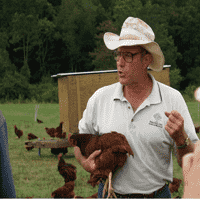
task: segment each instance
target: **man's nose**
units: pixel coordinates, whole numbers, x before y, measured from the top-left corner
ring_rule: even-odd
[[[118,65],[123,66],[124,62],[125,62],[123,57],[122,54],[117,62]]]

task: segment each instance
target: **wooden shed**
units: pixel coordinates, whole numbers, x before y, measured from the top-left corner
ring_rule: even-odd
[[[63,127],[63,131],[69,133],[69,132],[74,133],[78,133],[78,124],[81,119],[89,98],[91,97],[96,90],[104,86],[112,84],[118,82],[118,77],[117,70],[108,70],[104,71],[94,71],[88,72],[66,73],[60,73],[56,75],[52,75],[51,77],[58,78],[58,93],[59,101],[60,117],[60,121],[64,121]],[[171,65],[164,65],[162,72],[156,72],[149,69],[148,70],[154,77],[158,81],[163,83],[167,85],[170,85],[169,73]]]

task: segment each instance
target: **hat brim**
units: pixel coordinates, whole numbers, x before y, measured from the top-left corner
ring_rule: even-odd
[[[134,46],[138,45],[143,46],[146,50],[152,54],[153,58],[153,64],[152,62],[149,66],[149,68],[157,72],[162,71],[163,67],[165,61],[164,56],[159,46],[156,42],[151,42],[140,40],[118,40],[121,38],[118,35],[108,32],[104,34],[104,42],[107,48],[111,50],[117,49],[118,47],[125,46]]]

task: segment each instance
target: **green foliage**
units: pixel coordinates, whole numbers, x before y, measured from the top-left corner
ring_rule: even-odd
[[[182,95],[183,95],[184,98],[186,102],[191,102],[196,101],[194,95],[194,93],[197,88],[197,86],[189,84],[188,88],[187,86],[186,88]]]
[[[113,57],[112,53],[114,52],[109,50],[108,50],[103,41],[103,39],[102,39],[105,32],[116,32],[117,30],[114,26],[112,22],[112,21],[109,20],[102,23],[101,23],[99,27],[97,27],[98,32],[100,32],[99,35],[96,35],[97,43],[97,47],[94,51],[89,53],[92,58],[94,58],[93,61],[93,65],[94,63],[95,67],[94,71],[107,70],[116,69],[116,62]]]
[[[27,82],[31,81],[30,80],[30,70],[27,62],[25,61],[24,65],[23,66],[20,71],[20,74],[26,78]]]
[[[4,99],[7,97],[9,100],[18,99],[19,95],[21,95],[26,98],[29,96],[29,84],[25,77],[17,72],[15,71],[14,73],[10,71],[4,74],[6,75],[0,80],[0,99]]]
[[[181,70],[177,68],[173,69],[175,68],[171,69],[170,70],[170,74],[169,72],[170,78],[170,86],[178,90],[180,90],[180,84],[183,79],[185,79],[181,76],[180,71],[181,73]]]
[[[0,48],[0,67],[1,65],[0,70],[0,79],[4,79],[3,78],[6,74],[7,73],[13,71],[17,70],[16,69],[16,66],[13,64],[11,62],[9,58],[8,52],[4,49]]]

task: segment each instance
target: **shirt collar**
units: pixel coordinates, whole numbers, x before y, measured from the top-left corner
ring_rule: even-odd
[[[153,87],[151,93],[146,100],[148,100],[146,101],[150,103],[148,104],[157,104],[161,102],[161,95],[160,90],[158,86],[158,83],[153,76],[149,73],[148,73],[150,76],[153,82]],[[120,99],[118,100],[124,101],[126,100],[124,96],[123,95],[123,85],[119,82],[118,81],[117,86],[113,94],[113,100]]]

